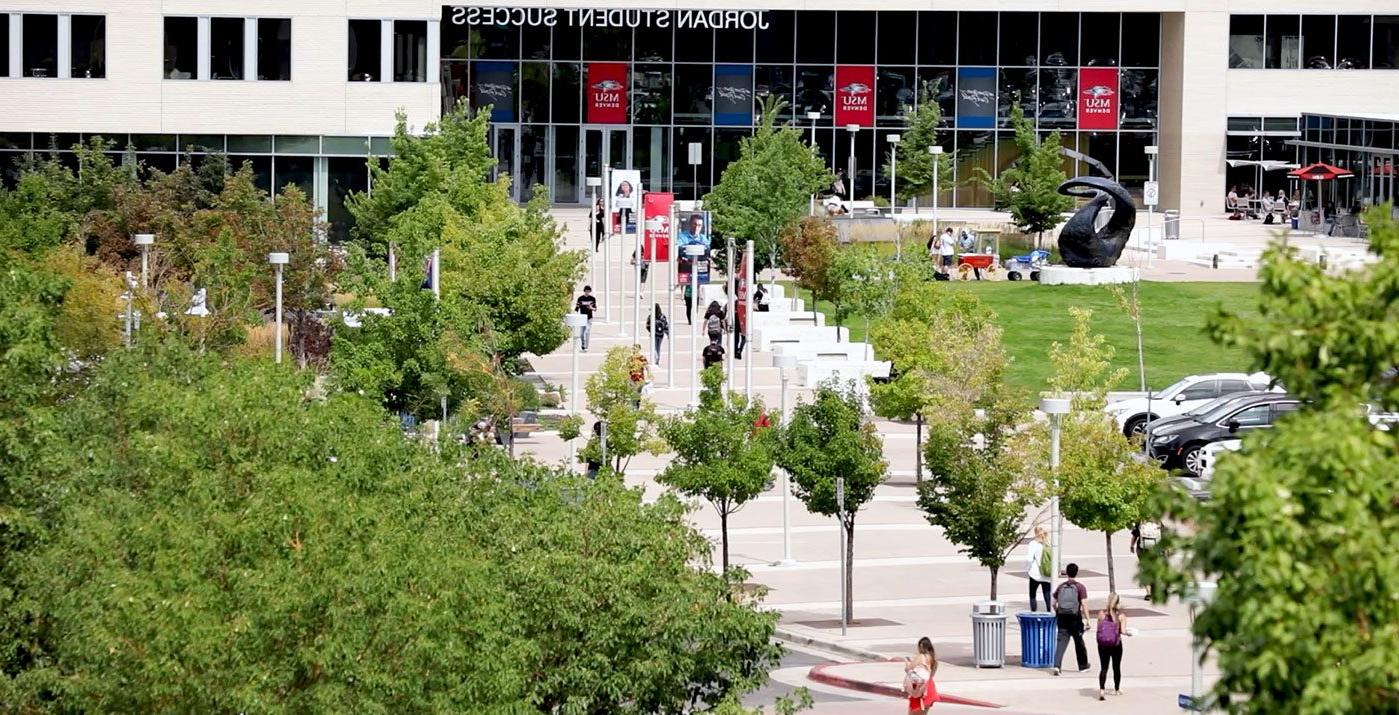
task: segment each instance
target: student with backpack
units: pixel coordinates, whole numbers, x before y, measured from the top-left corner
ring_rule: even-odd
[[[908,698],[908,715],[924,715],[938,699],[938,694],[934,679],[938,666],[935,649],[930,639],[926,636],[919,639],[917,646],[917,654],[912,658],[905,658],[905,676],[903,686],[904,695]]]
[[[1106,608],[1099,615],[1096,632],[1096,638],[1100,664],[1098,700],[1105,700],[1104,692],[1109,663],[1113,667],[1114,695],[1120,695],[1121,669],[1121,661],[1123,652],[1122,639],[1126,627],[1125,620],[1120,607],[1118,594],[1114,592],[1109,594]]]
[[[668,321],[657,302],[654,306],[654,316],[648,316],[647,323],[647,330],[653,335],[653,362],[658,368],[661,364],[662,341],[669,335],[670,329]]]
[[[703,321],[708,339],[712,342],[721,341],[723,334],[728,328],[723,307],[716,301],[712,301],[706,310]]]
[[[1060,675],[1062,663],[1069,640],[1073,640],[1080,672],[1090,668],[1086,646],[1083,637],[1088,616],[1086,604],[1088,594],[1085,586],[1075,580],[1079,570],[1077,564],[1070,563],[1064,568],[1068,578],[1058,586],[1053,595],[1053,608],[1056,616],[1057,634],[1054,675]]]

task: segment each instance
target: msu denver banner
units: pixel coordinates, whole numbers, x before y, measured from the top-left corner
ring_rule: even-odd
[[[751,124],[754,114],[753,91],[753,67],[749,65],[724,65],[715,65],[714,93],[713,104],[714,121],[715,125],[746,126]]]
[[[875,112],[873,103],[875,80],[875,67],[871,65],[837,65],[835,69],[836,101],[834,120],[835,126],[855,125],[866,127],[874,126]]]
[[[1117,68],[1082,68],[1079,72],[1078,95],[1078,125],[1079,129],[1104,130],[1114,130],[1118,128],[1119,101],[1119,74]]]
[[[971,67],[959,69],[957,80],[956,123],[958,128],[994,128],[996,123],[996,70],[992,68]]]

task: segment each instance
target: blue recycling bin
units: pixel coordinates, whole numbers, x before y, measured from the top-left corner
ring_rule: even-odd
[[[1021,666],[1029,668],[1053,668],[1057,636],[1056,618],[1052,613],[1038,612],[1021,612],[1017,614],[1021,633]]]

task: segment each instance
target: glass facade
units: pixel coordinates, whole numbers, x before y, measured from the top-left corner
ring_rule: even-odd
[[[1325,216],[1333,216],[1340,212],[1351,212],[1386,203],[1399,204],[1399,189],[1395,182],[1395,165],[1399,147],[1399,117],[1355,117],[1311,114],[1303,114],[1300,121],[1301,138],[1293,142],[1297,147],[1297,161],[1303,165],[1322,162],[1352,171],[1355,178],[1338,181],[1322,182],[1321,201],[1326,209]],[[1308,182],[1307,192],[1317,192],[1317,182]]]
[[[740,140],[751,133],[758,100],[777,96],[789,103],[783,118],[800,126],[832,168],[855,165],[855,196],[887,196],[885,136],[902,126],[901,112],[921,100],[919,87],[928,87],[943,113],[943,148],[955,161],[956,182],[944,192],[944,205],[988,207],[991,197],[967,182],[978,167],[994,172],[1015,158],[1007,127],[1011,105],[1019,103],[1042,132],[1061,131],[1064,144],[1108,167],[1135,193],[1146,179],[1146,156],[1128,155],[1156,142],[1161,19],[1154,13],[868,11],[769,10],[746,11],[445,7],[441,25],[443,109],[461,100],[492,114],[492,145],[520,200],[546,190],[557,204],[586,202],[586,179],[606,166],[641,169],[648,190],[672,191],[684,199],[709,191],[738,152]],[[687,159],[690,143],[700,143],[705,161],[693,167]],[[1098,173],[1094,165],[1066,158],[1069,172]],[[853,136],[845,127],[860,124]]]
[[[1231,16],[1228,67],[1236,69],[1301,69],[1324,70],[1399,69],[1399,15],[1351,15],[1241,14]]]

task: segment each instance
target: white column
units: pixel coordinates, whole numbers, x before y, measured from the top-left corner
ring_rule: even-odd
[[[244,18],[244,58],[243,67],[245,80],[254,81],[258,79],[258,28],[259,22],[257,18]]]
[[[393,81],[394,59],[394,20],[381,20],[380,59],[379,80],[385,82]]]
[[[207,80],[212,78],[211,69],[211,18],[207,16],[197,17],[197,67],[195,79]]]
[[[642,224],[640,210],[633,210],[636,228],[633,238],[634,253],[633,280],[634,291],[633,310],[633,324],[637,340],[641,342],[649,341],[649,336],[643,338],[644,326],[641,317],[642,289],[641,282],[642,252]],[[649,354],[650,350],[648,346],[644,354]],[[626,227],[624,222],[623,228],[624,236]]]
[[[57,78],[70,78],[72,74],[71,29],[71,15],[63,14],[57,16],[57,43],[56,47],[57,61]]]
[[[678,325],[674,308],[674,303],[676,288],[675,284],[678,250],[677,241],[678,233],[674,203],[672,202],[670,213],[670,227],[668,253],[668,261],[664,266],[666,274],[667,296],[667,304],[666,311],[668,318],[671,322],[672,328],[667,347],[667,387],[674,388],[675,347],[676,337],[674,330]]]
[[[1059,509],[1058,482],[1057,476],[1060,459],[1060,442],[1063,416],[1070,411],[1071,401],[1066,398],[1041,398],[1040,410],[1049,417],[1051,428],[1050,465],[1052,484],[1054,494],[1051,500],[1051,545],[1052,565],[1050,578],[1056,578],[1060,571],[1062,560],[1062,516]]]
[[[440,58],[440,21],[434,21],[427,22],[427,45],[426,49],[427,65],[426,82],[436,91],[440,92],[440,61],[436,58]]]
[[[433,250],[432,259],[432,265],[431,286],[435,299],[440,301],[441,295],[441,287],[440,283],[441,273],[441,261],[440,248]]]
[[[23,78],[23,54],[22,50],[23,44],[23,15],[19,13],[10,13],[9,18],[8,33],[9,78]]]
[[[275,274],[274,345],[274,361],[280,364],[282,356],[282,324],[283,266],[289,262],[289,254],[282,252],[268,253],[268,261],[274,266]]]
[[[745,293],[743,329],[745,346],[748,356],[745,360],[745,392],[747,399],[751,402],[753,398],[753,366],[755,347],[752,341],[752,317],[754,306],[753,287],[756,283],[754,273],[754,241],[750,239],[746,242],[745,257]]]
[[[724,308],[731,331],[737,331],[737,314],[736,307],[737,297],[735,263],[734,253],[738,249],[734,242],[730,241],[726,251],[726,272],[727,298]],[[726,340],[727,336],[721,335],[721,342],[729,342],[725,355],[725,397],[727,401],[727,393],[734,390],[735,384],[734,365],[735,353],[733,341]]]
[[[788,565],[796,563],[792,555],[790,521],[790,513],[791,491],[790,476],[786,471],[779,468],[781,473],[782,495],[783,557],[781,564]],[[781,382],[780,401],[781,408],[780,417],[780,424],[786,426],[790,420],[788,412],[788,392],[789,376],[791,368],[795,367],[797,362],[795,356],[782,354],[773,356],[773,365],[779,369]]]

